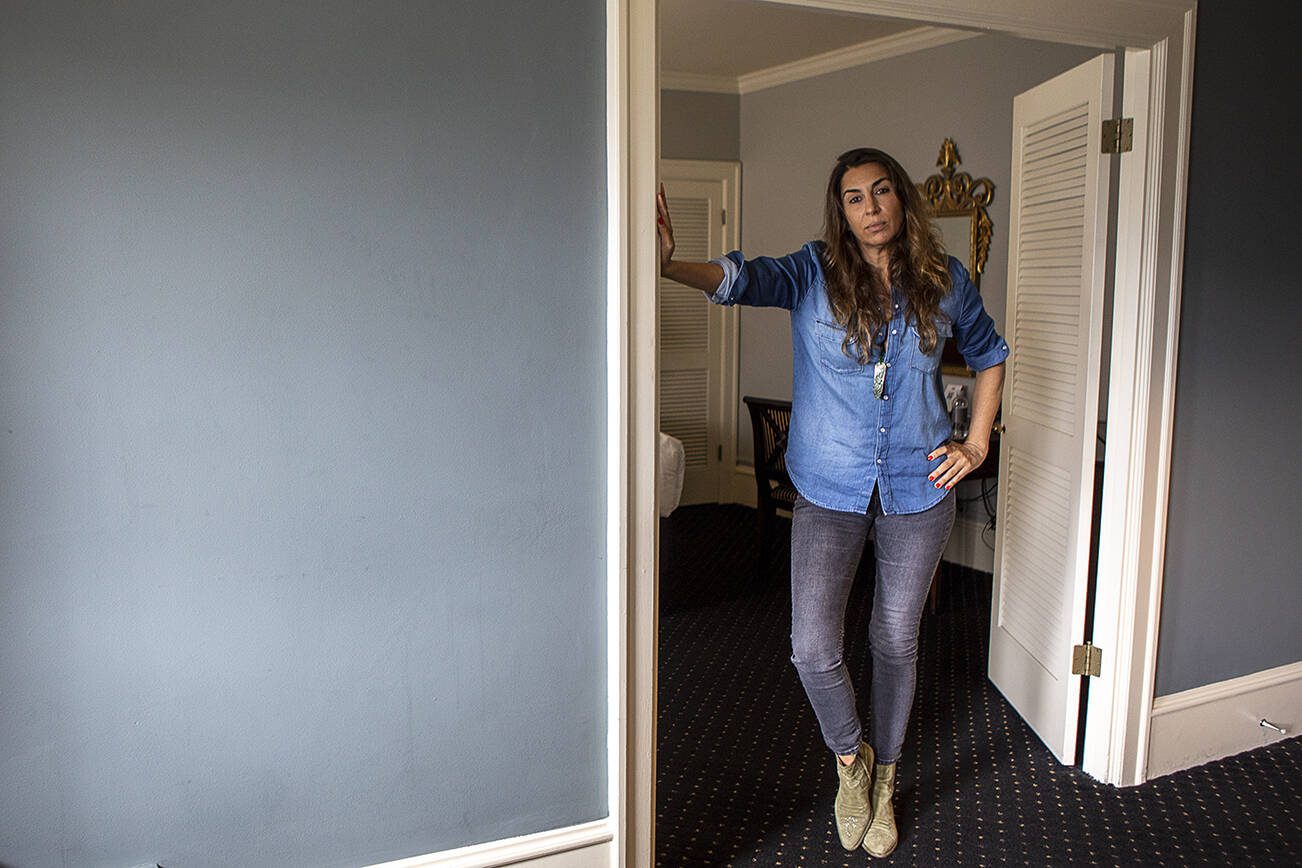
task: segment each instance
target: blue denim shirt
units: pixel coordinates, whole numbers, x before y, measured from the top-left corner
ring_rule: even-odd
[[[790,310],[793,357],[793,406],[786,458],[788,471],[800,494],[812,503],[832,510],[865,513],[876,485],[884,514],[918,513],[935,505],[948,493],[926,478],[944,460],[927,461],[927,455],[951,436],[951,425],[944,400],[939,364],[944,339],[953,337],[968,366],[977,371],[1002,363],[1010,351],[997,331],[964,267],[951,256],[948,261],[952,287],[940,304],[943,317],[936,320],[938,344],[929,354],[921,351],[917,329],[905,319],[904,297],[896,292],[894,316],[878,336],[885,339],[887,368],[883,398],[873,395],[873,364],[864,365],[841,350],[846,333],[831,311],[822,264],[822,242],[812,242],[785,257],[746,259],[739,250],[713,261],[722,266],[726,275],[711,299],[714,303],[782,307]],[[850,352],[857,354],[858,345],[851,341]]]

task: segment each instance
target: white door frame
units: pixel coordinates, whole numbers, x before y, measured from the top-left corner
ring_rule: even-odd
[[[1098,597],[1120,605],[1096,607],[1094,642],[1103,648],[1103,676],[1091,684],[1084,762],[1088,772],[1112,784],[1130,785],[1145,780],[1166,528],[1182,270],[1192,81],[1195,0],[909,0],[784,0],[796,5],[895,17],[1107,49],[1127,47],[1124,106],[1136,115],[1135,150],[1124,159],[1119,196],[1117,269],[1109,391],[1109,429],[1100,538]],[[654,832],[657,525],[655,509],[657,265],[653,201],[658,153],[657,0],[607,0],[608,236],[608,551],[610,812],[615,832],[612,865],[652,865]]]

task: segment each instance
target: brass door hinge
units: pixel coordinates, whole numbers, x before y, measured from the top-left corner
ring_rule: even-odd
[[[1092,677],[1099,677],[1101,673],[1101,649],[1088,642],[1073,647],[1072,670],[1072,675],[1084,675]]]
[[[1103,154],[1117,154],[1131,152],[1133,145],[1133,118],[1121,118],[1104,121],[1102,127],[1102,145],[1101,149]]]

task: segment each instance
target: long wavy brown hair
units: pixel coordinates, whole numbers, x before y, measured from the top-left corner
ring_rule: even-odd
[[[929,207],[899,162],[885,152],[871,148],[856,148],[839,156],[830,174],[826,192],[823,239],[827,293],[834,316],[848,331],[842,350],[853,359],[850,342],[857,342],[859,363],[871,362],[875,334],[891,319],[892,285],[906,298],[906,321],[913,323],[921,338],[920,344],[925,353],[934,350],[938,337],[934,320],[942,315],[938,304],[951,287],[947,257],[929,217]],[[889,275],[884,275],[864,259],[857,240],[844,215],[841,199],[841,181],[849,169],[875,162],[883,166],[903,207],[904,227],[889,248]]]

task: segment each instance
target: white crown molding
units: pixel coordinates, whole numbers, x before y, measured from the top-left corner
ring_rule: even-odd
[[[681,90],[733,94],[745,94],[918,51],[966,40],[983,34],[937,27],[924,26],[737,76],[697,74],[665,70],[660,73],[661,90]]]
[[[1004,0],[993,4],[986,0],[770,0],[786,5],[910,20],[924,20],[938,24],[985,29],[1025,38],[1109,48],[1119,45],[1142,48],[1150,46],[1180,27],[1184,14],[1193,5],[1191,0],[1091,0],[1087,4],[1074,0]]]
[[[737,80],[738,93],[745,94],[890,58],[978,37],[981,33],[926,26],[913,29],[739,76]]]
[[[660,89],[732,94],[739,94],[737,78],[733,76],[700,74],[662,70],[660,74]]]

